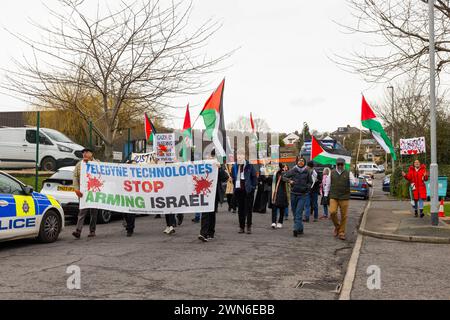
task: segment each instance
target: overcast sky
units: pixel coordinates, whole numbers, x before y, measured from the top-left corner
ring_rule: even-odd
[[[273,131],[290,132],[300,129],[304,121],[308,122],[310,128],[322,131],[333,131],[339,126],[352,125],[359,127],[361,92],[371,101],[382,101],[384,86],[372,87],[357,76],[340,70],[328,57],[336,53],[350,52],[354,48],[360,47],[363,39],[343,34],[332,20],[346,23],[350,18],[349,12],[344,0],[303,1],[295,0],[281,0],[276,2],[272,0],[195,0],[193,21],[202,21],[209,17],[213,17],[223,22],[223,27],[208,46],[208,54],[217,55],[234,48],[240,48],[227,64],[232,65],[222,74],[217,74],[211,80],[218,84],[222,78],[226,77],[226,85],[224,103],[226,122],[230,122],[242,115],[248,116],[251,111],[255,117],[265,118]],[[40,1],[32,0],[16,0],[14,1],[2,1],[2,9],[0,13],[0,24],[12,31],[33,34],[33,30],[27,23],[28,17],[41,22],[46,22],[46,10]],[[11,67],[11,57],[22,56],[23,50],[14,38],[1,28],[0,33],[2,48],[0,55],[0,67]],[[204,94],[199,96],[179,98],[176,103],[181,107],[189,102],[194,108],[190,111],[194,121],[209,94]],[[22,102],[5,95],[0,95],[0,111],[25,110],[28,106]],[[185,110],[180,108],[168,124],[174,127],[181,127]],[[46,4],[51,5],[57,0],[46,0]],[[94,5],[96,0],[86,0]],[[202,127],[200,120],[196,127]]]

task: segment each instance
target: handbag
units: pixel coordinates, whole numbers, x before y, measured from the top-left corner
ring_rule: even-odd
[[[323,205],[327,205],[327,207],[330,203],[330,201],[329,196],[322,196],[321,201],[322,202],[319,204]]]

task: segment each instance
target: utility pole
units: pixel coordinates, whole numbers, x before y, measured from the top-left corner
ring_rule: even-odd
[[[436,113],[435,80],[435,50],[434,17],[434,8],[435,0],[428,0],[429,18],[429,52],[430,74],[430,116],[431,154],[430,175],[430,179],[431,217],[431,222],[433,226],[437,226],[439,222],[438,213],[438,174],[437,154],[436,135]]]
[[[388,86],[387,88],[392,90],[391,95],[392,102],[391,103],[392,114],[391,133],[391,137],[394,150],[395,153],[395,137],[394,130],[395,124],[394,126],[395,120],[395,110],[394,87],[392,86]],[[392,167],[392,172],[394,172],[395,168],[395,161],[393,155],[391,155]]]

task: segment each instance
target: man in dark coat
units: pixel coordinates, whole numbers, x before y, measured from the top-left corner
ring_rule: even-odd
[[[238,206],[239,225],[240,225],[239,233],[241,234],[245,233],[245,227],[247,224],[247,235],[252,233],[251,225],[252,227],[252,212],[254,199],[254,195],[257,184],[256,170],[246,159],[244,164],[234,164],[232,172],[232,177],[235,191],[235,195]]]

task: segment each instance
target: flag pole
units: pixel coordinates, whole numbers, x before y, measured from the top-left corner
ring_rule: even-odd
[[[359,176],[359,172],[357,172],[357,164],[359,157],[360,150],[362,138],[362,125],[360,122],[360,134],[358,147],[356,160],[355,161],[355,176]]]

